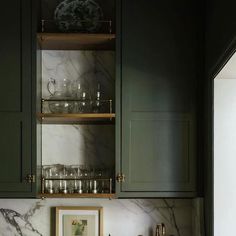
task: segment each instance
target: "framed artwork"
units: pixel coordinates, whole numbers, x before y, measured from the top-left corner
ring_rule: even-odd
[[[102,207],[56,207],[56,236],[101,236],[104,234],[102,233],[103,227],[102,229],[103,223],[103,214]]]

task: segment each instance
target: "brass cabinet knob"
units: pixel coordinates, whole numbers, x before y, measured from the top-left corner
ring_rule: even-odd
[[[28,183],[35,183],[35,175],[28,174],[25,179]]]

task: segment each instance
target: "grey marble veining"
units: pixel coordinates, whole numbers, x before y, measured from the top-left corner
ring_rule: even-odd
[[[40,209],[42,205],[41,204],[40,202],[35,202],[24,215],[20,213],[15,210],[6,208],[0,208],[1,217],[0,218],[0,235],[15,235],[26,236],[35,235],[44,236],[38,231],[40,230],[36,229],[30,221],[30,218],[33,217],[36,210]]]
[[[46,51],[42,51],[42,95],[45,99],[50,95],[47,89],[47,85],[50,78],[60,81],[61,80],[66,79],[73,83],[79,80],[85,87],[88,92],[92,95],[95,92],[98,82],[101,86],[101,99],[114,99],[115,89],[115,56],[114,52],[110,51]]]
[[[192,216],[195,215],[195,205],[192,200],[152,199],[111,200],[105,199],[56,199],[34,200],[27,199],[17,200],[1,200],[0,202],[0,236],[19,236],[17,235],[24,236],[50,236],[51,229],[55,226],[50,221],[52,215],[51,208],[57,206],[101,206],[104,210],[104,236],[108,236],[110,234],[112,236],[135,236],[139,235],[148,236],[153,236],[155,231],[156,224],[164,222],[167,229],[167,235],[182,236],[203,236],[199,233],[195,233],[197,229],[193,227],[196,218]]]
[[[114,137],[115,135],[115,131],[114,126],[110,125],[106,126],[101,125],[97,126],[91,125],[43,125],[42,132],[42,156],[43,164],[49,164],[49,165],[58,163],[70,165],[81,164],[95,165],[97,166],[114,168],[115,163],[115,141]]]
[[[42,160],[43,164],[66,164],[70,165],[79,164],[85,164],[101,166],[105,168],[109,168],[114,170],[115,140],[115,130],[113,125],[102,125],[98,126],[92,125],[43,125],[42,130]],[[94,94],[98,83],[101,85],[101,99],[110,99],[114,100],[115,80],[115,57],[114,52],[110,51],[42,51],[42,96],[45,98],[49,97],[50,95],[47,89],[47,85],[50,78],[58,80],[68,79],[73,83],[78,80],[84,85],[90,94]]]

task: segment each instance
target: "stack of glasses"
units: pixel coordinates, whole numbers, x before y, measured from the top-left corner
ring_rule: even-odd
[[[96,194],[99,193],[112,193],[112,180],[109,176],[107,169],[97,168],[89,166],[83,165],[73,165],[69,166],[57,164],[58,165],[46,165],[42,167],[42,193],[56,194],[60,193],[67,194],[79,193],[77,194],[90,193]]]

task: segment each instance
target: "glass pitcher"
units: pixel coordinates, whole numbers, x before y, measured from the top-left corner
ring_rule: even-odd
[[[53,78],[50,78],[48,83],[47,86],[48,91],[53,98],[58,99],[64,99],[72,96],[72,85],[71,81],[65,78],[63,79],[57,80]]]
[[[67,99],[72,97],[73,96],[72,91],[72,85],[71,81],[65,78],[65,79],[58,80],[51,78],[50,78],[48,83],[47,85],[48,93],[49,91],[51,97],[50,98],[55,101],[53,101],[49,102],[49,110],[53,113],[72,113],[73,111],[74,106],[73,102],[69,101],[67,101]]]

